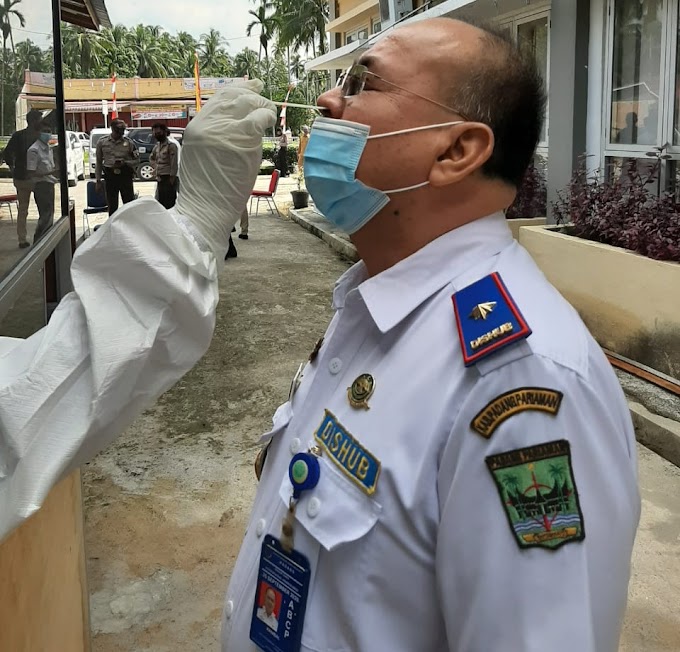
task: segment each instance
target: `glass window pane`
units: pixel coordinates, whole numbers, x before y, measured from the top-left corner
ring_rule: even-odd
[[[673,129],[673,136],[672,141],[674,145],[680,145],[680,16],[678,22],[678,43],[676,51],[676,60],[675,83],[674,91],[675,99],[675,103]]]
[[[517,34],[518,44],[521,50],[526,54],[534,57],[543,79],[547,85],[548,73],[548,17],[547,16],[528,22],[519,24],[517,28]],[[544,122],[540,139],[541,143],[547,140],[546,126]]]
[[[612,144],[627,144],[656,145],[657,141],[662,49],[662,32],[663,0],[616,0],[614,21],[611,114],[611,121],[609,139]]]
[[[646,158],[607,157],[605,169],[606,177],[607,181],[619,181],[624,186],[628,185],[627,180],[631,182],[638,177],[646,181],[644,188],[653,194],[658,194],[662,189],[660,182],[660,165],[658,160]]]

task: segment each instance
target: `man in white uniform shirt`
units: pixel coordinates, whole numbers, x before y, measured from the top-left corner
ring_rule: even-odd
[[[39,219],[34,236],[34,244],[52,227],[54,215],[55,195],[54,187],[58,180],[55,174],[55,164],[53,154],[49,144],[52,132],[51,125],[44,120],[41,124],[38,139],[29,147],[26,157],[26,166],[29,178],[34,184],[33,192],[39,215]]]
[[[503,212],[512,202],[541,132],[545,100],[538,71],[503,36],[451,19],[433,19],[396,29],[361,56],[336,87],[318,99],[330,116],[315,121],[305,155],[306,185],[320,211],[350,235],[362,259],[339,280],[332,295],[335,315],[323,339],[293,383],[289,400],[277,410],[256,465],[260,481],[248,529],[229,584],[223,616],[223,652],[250,652],[258,649],[350,652],[616,652],[625,607],[631,554],[639,514],[634,433],[625,399],[608,362],[574,310],[547,281],[525,250],[512,237]],[[254,620],[255,591],[265,576],[287,593],[279,619],[301,635],[295,646],[270,638]]]

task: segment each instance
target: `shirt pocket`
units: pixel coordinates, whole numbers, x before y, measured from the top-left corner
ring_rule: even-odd
[[[321,455],[319,462],[321,466],[319,481],[314,489],[303,494],[296,508],[296,520],[328,553],[342,545],[356,541],[367,535],[376,523],[383,507],[374,499],[365,494],[348,479],[341,475],[333,465]],[[281,483],[279,493],[281,499],[287,509],[292,493],[292,485],[286,473]]]

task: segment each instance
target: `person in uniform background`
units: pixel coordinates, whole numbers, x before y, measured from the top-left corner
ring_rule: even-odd
[[[27,150],[39,137],[42,114],[38,109],[31,109],[26,116],[27,128],[14,132],[2,154],[2,158],[8,165],[12,173],[13,182],[17,193],[17,232],[19,244],[19,248],[26,248],[30,245],[27,239],[27,219],[31,194],[33,190],[33,183],[28,177],[26,166]]]
[[[271,587],[267,587],[264,598],[264,602],[257,612],[257,618],[263,622],[274,631],[278,631],[278,621],[274,612],[276,601],[276,591]]]
[[[279,169],[281,177],[289,177],[287,152],[289,141],[287,133],[280,128],[276,130],[277,141],[278,147],[276,168]]]
[[[96,169],[95,174],[98,191],[101,191],[102,174],[104,179],[109,215],[113,214],[119,207],[119,193],[124,204],[135,200],[133,181],[139,155],[136,147],[132,141],[124,135],[126,125],[123,120],[116,119],[111,122],[111,135],[102,138],[98,141],[96,149]]]
[[[154,137],[157,141],[150,156],[150,161],[154,167],[157,181],[157,188],[156,199],[166,208],[171,208],[175,205],[177,194],[178,152],[177,145],[169,139],[169,129],[164,123],[155,123],[152,128]]]
[[[49,144],[52,132],[52,127],[48,122],[43,120],[40,125],[39,137],[28,149],[26,157],[26,167],[29,179],[32,181],[34,197],[38,210],[39,218],[34,237],[33,244],[37,243],[45,234],[53,224],[55,199],[54,185],[59,181],[55,174],[55,164],[53,154]]]
[[[293,383],[289,400],[277,410],[257,461],[259,484],[250,521],[229,583],[223,615],[222,651],[256,651],[249,639],[260,565],[273,536],[309,562],[309,591],[301,636],[303,650],[470,652],[616,652],[625,608],[633,543],[639,516],[635,438],[627,403],[607,359],[574,310],[549,283],[526,251],[513,239],[503,212],[512,202],[537,145],[544,117],[545,93],[536,65],[501,34],[446,17],[397,28],[368,49],[340,80],[340,86],[318,98],[328,116],[315,120],[305,154],[305,183],[320,213],[350,236],[362,260],[340,278],[332,295],[335,315],[323,339]],[[306,484],[295,496],[292,481]]]
[[[303,169],[304,158],[304,154],[309,138],[309,128],[306,124],[301,127],[301,132],[299,138],[298,155],[298,159],[297,163],[299,172]]]

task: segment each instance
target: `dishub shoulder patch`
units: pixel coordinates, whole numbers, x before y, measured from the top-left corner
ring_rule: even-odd
[[[479,360],[512,343],[528,337],[532,332],[498,273],[494,272],[457,292],[452,297],[455,316],[465,366],[472,366]]]

